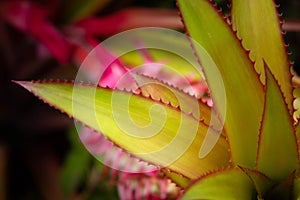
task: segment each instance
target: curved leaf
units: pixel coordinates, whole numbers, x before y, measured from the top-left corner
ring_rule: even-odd
[[[189,188],[187,190],[183,196],[182,200],[199,199],[206,199],[217,200],[222,199],[231,200],[235,200],[239,199],[248,200],[257,199],[258,195],[256,191],[256,184],[258,185],[271,186],[269,180],[264,176],[256,172],[250,170],[246,173],[238,168],[232,168],[234,169],[229,169],[212,173],[202,177]],[[255,182],[251,177],[255,177]],[[250,176],[247,174],[251,174]]]
[[[293,111],[292,102],[293,101],[291,80],[290,65],[283,40],[278,16],[276,10],[274,0],[232,0],[232,20],[233,28],[237,31],[237,35],[242,39],[244,48],[250,49],[250,57],[255,63],[255,68],[257,72],[261,74],[261,78],[262,82],[266,82],[263,59],[266,62],[279,84],[283,92],[290,111],[291,112]]]
[[[179,109],[167,104],[147,98],[143,96],[121,91],[78,84],[55,82],[17,82],[21,85],[39,97],[46,102],[94,129],[100,131],[116,144],[127,151],[142,159],[157,165],[164,166],[191,179],[195,179],[207,171],[229,165],[229,155],[225,138],[221,136],[218,143],[208,156],[200,160],[198,154],[201,144],[208,128],[205,124],[184,113]]]
[[[255,166],[259,126],[263,109],[263,87],[246,52],[243,48],[231,29],[215,10],[208,0],[178,0],[179,7],[182,13],[183,20],[189,34],[200,46],[194,43],[195,50],[202,64],[213,99],[214,103],[218,110],[226,108],[225,130],[228,136],[233,162],[239,165],[251,168]],[[219,88],[220,81],[223,81],[227,97],[225,106],[223,97],[219,93]],[[216,71],[214,71],[214,64],[221,76],[222,80],[216,79]],[[207,51],[205,53],[201,47]]]
[[[291,116],[289,114],[287,107],[280,89],[274,78],[271,73],[266,66],[266,97],[264,113],[262,121],[262,125],[260,134],[259,139],[259,143],[257,161],[257,166],[258,170],[264,173],[272,179],[280,182],[284,180],[292,171],[296,170],[298,163],[298,147],[297,140],[294,129]]]

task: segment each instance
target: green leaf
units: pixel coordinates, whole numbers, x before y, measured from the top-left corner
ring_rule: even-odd
[[[286,178],[292,171],[296,170],[298,163],[298,148],[297,141],[292,121],[292,118],[289,114],[287,107],[280,89],[278,85],[270,71],[266,68],[266,96],[264,112],[261,130],[259,138],[259,143],[257,161],[257,169],[264,173],[272,179],[276,181],[280,182]]]
[[[295,200],[300,198],[300,177],[296,177],[294,180],[293,193],[293,199],[295,199]]]
[[[191,180],[183,176],[182,175],[175,172],[170,171],[166,169],[162,169],[162,172],[170,179],[175,183],[182,188],[185,188],[190,184]]]
[[[293,193],[294,184],[295,176],[295,172],[292,172],[285,180],[272,189],[268,195],[267,194],[266,199],[279,200],[288,200],[292,199]]]
[[[178,0],[178,4],[188,33],[199,45],[194,43],[195,50],[202,64],[213,99],[214,103],[219,111],[225,118],[225,131],[228,135],[228,138],[233,161],[235,164],[251,168],[255,166],[259,126],[263,110],[263,106],[264,98],[262,85],[247,54],[229,26],[215,10],[208,0]],[[226,105],[224,99],[220,89],[220,82],[223,81],[226,93]],[[216,77],[220,72],[221,80]],[[225,112],[219,110],[226,109]]]
[[[231,169],[223,170],[211,173],[202,177],[196,182],[187,189],[182,198],[183,200],[198,199],[203,199],[220,200],[218,199],[235,200],[239,199],[248,200],[257,199],[258,195],[256,191],[257,185],[265,185],[270,186],[270,181],[264,176],[257,172],[249,170],[245,173],[244,171],[239,168],[235,168]],[[255,183],[253,180],[251,177],[255,177]]]
[[[249,178],[253,184],[255,188],[257,193],[258,199],[263,199],[263,198],[270,190],[270,189],[274,187],[275,183],[275,182],[270,179],[265,175],[255,170],[244,168],[240,167],[240,168]]]
[[[170,103],[173,106],[178,107],[184,112],[190,114],[198,120],[202,121],[208,126],[213,127],[210,130],[214,129],[212,132],[208,131],[206,135],[200,150],[199,155],[200,158],[204,157],[210,152],[217,142],[220,135],[221,134],[225,135],[223,129],[222,131],[223,126],[222,121],[219,117],[219,113],[217,113],[214,109],[210,107],[199,99],[197,99],[193,96],[187,94],[179,89],[175,88],[166,82],[164,83],[156,79],[150,78],[143,75],[136,74],[132,73],[141,91],[144,96],[150,96],[152,99],[157,100],[161,99],[164,102]]]
[[[154,78],[148,77],[144,75],[131,73],[140,89],[143,96],[149,96],[155,100],[161,100],[166,103],[170,103],[172,106],[177,107],[179,106],[182,111],[186,113],[191,113],[195,118],[199,120],[203,120],[206,125],[209,125],[211,120],[211,111],[212,113],[211,107],[204,103],[199,99],[186,93],[166,82],[164,82]]]
[[[76,84],[56,82],[17,82],[21,85],[39,97],[46,102],[94,129],[100,131],[117,145],[134,155],[142,159],[155,164],[169,168],[173,171],[178,172],[190,179],[195,179],[207,171],[229,165],[229,154],[227,144],[225,138],[221,136],[217,144],[209,154],[209,155],[202,159],[198,157],[199,150],[208,127],[203,123],[189,115],[185,114],[179,109],[167,104],[147,98],[143,96],[127,92],[98,87]]]
[[[232,21],[233,27],[237,32],[238,37],[242,39],[243,45],[246,49],[250,49],[250,57],[255,63],[255,70],[260,73],[262,82],[266,82],[263,59],[266,62],[279,84],[283,92],[291,114],[293,110],[292,103],[293,102],[291,79],[290,66],[285,46],[284,45],[278,16],[276,10],[274,0],[232,0]]]

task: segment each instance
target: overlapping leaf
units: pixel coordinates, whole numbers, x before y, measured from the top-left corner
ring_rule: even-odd
[[[266,195],[266,199],[269,199],[288,200],[292,199],[293,195],[294,182],[295,178],[295,171],[294,171],[284,180],[279,184],[272,188],[272,190]]]
[[[290,116],[281,91],[274,78],[268,69],[266,71],[266,96],[264,113],[262,121],[262,126],[260,135],[259,139],[259,143],[257,161],[257,166],[258,170],[264,173],[274,180],[278,181],[282,181],[293,171],[297,169],[298,163],[298,147],[291,116]]]
[[[191,182],[191,180],[183,176],[182,175],[175,172],[170,171],[166,169],[162,169],[162,172],[170,179],[175,183],[182,188],[186,188]]]
[[[255,163],[259,125],[263,109],[263,89],[258,77],[248,56],[241,46],[240,41],[236,38],[231,29],[215,10],[208,0],[179,0],[178,2],[184,22],[189,34],[199,45],[194,44],[195,50],[204,69],[214,102],[219,110],[223,107],[227,105],[225,124],[225,129],[228,137],[233,159],[236,164],[249,167],[254,167]],[[223,81],[226,93],[227,99],[226,105],[222,104],[224,100],[220,97],[218,85],[220,81]],[[217,70],[221,75],[222,80],[216,80],[216,71],[213,70],[215,64]],[[200,48],[203,47],[207,52]]]
[[[290,66],[288,59],[281,32],[281,29],[276,10],[274,0],[232,0],[232,21],[233,27],[237,32],[238,36],[242,39],[243,45],[245,48],[250,50],[250,58],[255,61],[255,68],[261,75],[261,80],[265,83],[265,74],[263,60],[266,62],[282,89],[291,113],[293,111],[292,104],[293,97],[292,92]]]
[[[244,171],[239,168],[235,168],[231,169],[223,170],[216,172],[212,173],[202,177],[189,188],[183,196],[182,200],[199,199],[234,199],[239,199],[248,200],[257,199],[257,197],[262,198],[263,194],[272,186],[272,182],[260,173],[250,170]]]

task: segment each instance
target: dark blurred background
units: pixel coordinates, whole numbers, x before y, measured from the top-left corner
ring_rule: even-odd
[[[11,9],[7,6],[7,2],[14,2],[9,0],[1,0],[0,9],[2,13],[0,20],[0,129],[0,199],[50,199],[93,199],[99,197],[98,199],[117,199],[116,189],[107,187],[100,181],[96,187],[89,187],[89,181],[90,171],[94,165],[94,161],[82,146],[81,146],[73,127],[73,121],[64,115],[45,104],[23,89],[10,81],[13,80],[32,80],[53,78],[74,80],[77,70],[76,62],[69,56],[73,53],[72,46],[64,52],[54,48],[53,52],[60,52],[59,56],[54,56],[46,50],[42,43],[43,39],[37,32],[17,24],[23,21],[19,19],[28,17],[28,12],[37,12],[36,17],[40,16],[35,9]],[[76,0],[56,0],[52,1],[42,0],[26,1],[36,5],[40,8],[47,9],[47,20],[66,38],[69,34],[66,28],[80,20],[94,16],[103,17],[127,8],[138,7],[176,9],[176,3],[172,0],[121,0],[93,0],[86,1]],[[286,31],[285,42],[290,45],[288,49],[291,53],[290,60],[295,62],[294,66],[295,72],[300,73],[300,33],[299,29],[300,23],[300,0],[278,0],[277,3],[281,5],[279,11],[283,13],[282,19],[289,23],[297,24],[298,31],[291,28]],[[79,169],[72,174],[68,174],[62,179],[62,173],[70,166],[66,166],[66,160],[71,153],[77,158],[71,165],[71,169]],[[227,9],[227,1],[218,0],[219,5],[225,10]],[[110,35],[98,35],[96,39],[100,41]],[[85,164],[87,169],[80,170],[77,165]],[[85,193],[85,195],[77,196],[71,193]],[[80,148],[78,155],[74,154],[76,148]],[[69,195],[63,195],[64,191],[68,191]]]

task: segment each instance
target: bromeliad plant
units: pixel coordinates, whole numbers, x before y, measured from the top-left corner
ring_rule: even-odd
[[[185,191],[181,199],[300,199],[299,152],[298,138],[300,132],[298,124],[293,121],[293,101],[290,66],[282,36],[275,3],[271,0],[232,0],[232,14],[230,18],[223,19],[220,11],[217,12],[208,0],[178,0],[178,4],[187,33],[207,51],[207,56],[194,46],[194,50],[203,68],[214,104],[219,110],[223,100],[218,97],[217,89],[213,86],[214,74],[211,73],[208,55],[212,58],[220,73],[223,81],[227,96],[226,113],[223,130],[215,146],[209,154],[203,158],[199,158],[199,150],[209,127],[210,117],[215,111],[201,101],[181,91],[174,89],[168,84],[162,86],[165,82],[153,79],[146,85],[140,85],[140,93],[101,87],[94,88],[89,85],[48,81],[17,82],[46,102],[92,128],[103,133],[118,146],[142,159],[159,166],[164,166],[160,169],[172,180]],[[151,122],[151,125],[160,125],[161,113],[161,109],[151,109],[151,119],[147,113],[154,104],[164,108],[165,118],[165,124],[154,137],[132,137],[120,128],[114,118],[126,110],[137,124],[144,126]],[[172,153],[169,151],[157,154],[153,153],[168,144],[175,141],[176,147],[186,146],[185,142],[189,140],[190,133],[196,129],[196,136],[179,158],[165,166]],[[199,105],[201,118],[194,117],[189,102],[196,99]],[[115,94],[118,98],[118,104],[117,108],[110,106]],[[185,133],[177,140],[173,140],[181,127]],[[180,104],[174,96],[174,92],[183,99],[184,105]],[[87,94],[93,93],[95,89],[95,102],[90,103],[91,99]],[[146,80],[150,78],[137,75],[141,79]],[[77,98],[73,98],[73,90],[76,91]],[[72,106],[77,105],[75,113]],[[127,104],[130,96],[129,108]],[[139,130],[131,128],[133,132]],[[95,115],[97,120],[93,120]]]

